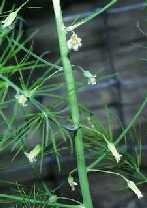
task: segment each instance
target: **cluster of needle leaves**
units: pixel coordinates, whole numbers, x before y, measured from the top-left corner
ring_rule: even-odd
[[[16,23],[8,28],[3,28],[2,23],[0,26],[0,54],[1,52],[0,61],[0,130],[1,128],[0,137],[0,152],[10,152],[14,154],[13,160],[20,154],[27,152],[37,144],[40,144],[42,148],[41,161],[43,161],[43,157],[49,154],[53,155],[55,157],[58,164],[58,168],[60,169],[60,151],[68,139],[71,147],[71,140],[70,135],[67,130],[66,132],[65,125],[60,122],[65,119],[62,112],[66,111],[65,101],[63,93],[64,91],[64,83],[61,82],[56,84],[54,80],[57,76],[63,80],[62,75],[62,68],[56,64],[61,62],[59,61],[54,64],[47,61],[44,58],[45,53],[38,57],[33,51],[31,41],[34,34],[26,38],[23,33],[23,23],[18,17]],[[22,106],[16,98],[16,95],[25,95],[27,98],[27,106]],[[1,20],[7,16],[10,12],[2,12],[4,7],[4,1],[1,6]]]

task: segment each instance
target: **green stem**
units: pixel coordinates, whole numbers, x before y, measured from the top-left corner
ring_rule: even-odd
[[[93,207],[89,187],[88,179],[85,162],[84,153],[83,141],[81,129],[79,128],[80,124],[80,119],[79,110],[76,92],[75,86],[75,82],[72,69],[72,66],[68,57],[69,51],[67,46],[66,33],[65,27],[64,25],[62,13],[60,4],[60,0],[52,0],[55,14],[59,43],[61,58],[64,70],[65,78],[67,87],[69,103],[73,122],[74,126],[77,130],[77,133],[75,137],[75,143],[77,158],[77,165],[79,178],[83,200],[83,201],[85,208],[91,208]]]
[[[42,205],[42,206],[46,205],[46,207],[53,207],[57,208],[55,207],[66,208],[79,208],[82,206],[80,205],[66,205],[61,203],[55,202],[56,203],[51,203],[48,201],[45,202],[44,200],[39,200],[33,199],[26,197],[22,197],[11,195],[4,194],[0,194],[0,199],[3,200],[5,199],[10,200],[13,202],[17,202],[18,204],[18,202],[23,204],[27,204],[30,203],[28,204]]]
[[[117,139],[116,144],[118,144],[121,140],[128,132],[135,123],[142,112],[147,104],[147,98],[146,96],[145,100],[144,100],[139,108],[139,109],[130,122],[126,128],[125,130],[124,128],[124,130]]]
[[[115,143],[116,144],[118,144],[126,135],[135,123],[144,109],[147,104],[147,96],[144,101],[142,103],[139,109],[130,122],[126,128],[125,130],[124,128],[124,130],[117,139]],[[96,166],[96,165],[104,159],[107,153],[107,152],[105,149],[104,151],[101,155],[101,156],[88,166],[88,168],[92,168]]]
[[[86,17],[79,22],[74,25],[70,26],[65,29],[68,31],[72,31],[78,28],[84,24],[90,21],[94,18],[102,13],[114,5],[118,0],[113,0],[110,2],[105,6],[101,9],[96,9],[96,11],[92,13],[92,14],[87,17]]]

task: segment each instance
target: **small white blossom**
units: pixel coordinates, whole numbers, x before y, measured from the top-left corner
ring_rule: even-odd
[[[32,149],[29,153],[25,152],[24,153],[25,155],[28,159],[30,163],[33,163],[37,161],[37,157],[41,152],[41,145],[36,145],[33,150]]]
[[[17,16],[18,10],[11,12],[6,18],[6,19],[2,21],[3,28],[6,28],[11,26],[15,20]]]
[[[86,70],[84,70],[83,73],[86,78],[88,78],[88,84],[93,85],[97,84],[96,83],[96,74],[92,74],[90,71]]]
[[[144,196],[143,195],[136,185],[133,181],[128,180],[127,183],[128,187],[137,195],[138,199],[140,199]]]
[[[25,103],[29,100],[28,99],[25,95],[21,95],[17,94],[18,95],[15,95],[16,100],[17,98],[18,103],[24,107],[28,106],[27,105],[27,103]]]
[[[114,144],[110,142],[108,142],[107,145],[108,148],[111,152],[115,159],[116,159],[116,160],[118,164],[120,160],[122,156],[123,155],[119,154]]]
[[[71,50],[78,51],[79,49],[82,45],[81,41],[82,43],[82,39],[78,37],[78,36],[74,31],[70,38],[67,42],[68,48]]]
[[[68,182],[70,186],[72,191],[75,191],[75,186],[79,185],[76,183],[78,182],[75,182],[73,177],[70,175],[68,178]]]

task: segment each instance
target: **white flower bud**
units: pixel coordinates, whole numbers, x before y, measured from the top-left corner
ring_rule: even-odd
[[[18,103],[24,107],[28,106],[27,105],[26,102],[28,101],[27,97],[25,95],[21,95],[17,94],[18,95],[15,95],[16,100],[17,98]]]
[[[118,164],[120,160],[122,156],[123,155],[119,154],[114,144],[110,142],[108,142],[107,145],[108,148],[116,160]]]
[[[86,70],[85,71],[84,69],[83,74],[87,79],[88,77],[88,84],[93,85],[97,84],[96,83],[96,74],[92,74],[90,71]]]
[[[6,18],[6,19],[2,21],[3,28],[6,28],[11,26],[15,20],[17,16],[18,10],[11,12]]]
[[[30,163],[33,163],[37,161],[37,156],[41,153],[42,147],[41,149],[41,144],[40,146],[39,144],[35,146],[33,150],[32,150],[28,153],[26,152],[24,153],[25,155],[28,159]]]
[[[78,182],[75,182],[73,177],[70,175],[68,178],[68,182],[70,186],[72,191],[75,191],[75,186],[79,185],[76,183]]]
[[[128,180],[127,183],[129,188],[137,195],[138,199],[140,199],[144,196],[143,195],[136,185],[133,181]]]

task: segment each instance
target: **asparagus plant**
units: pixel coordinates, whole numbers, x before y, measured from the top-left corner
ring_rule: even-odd
[[[66,36],[66,28],[64,24],[63,19],[62,12],[60,4],[60,0],[53,0],[53,3],[56,20],[58,36],[60,49],[61,58],[62,60],[65,77],[67,88],[68,93],[69,105],[70,106],[73,123],[76,130],[75,140],[75,144],[77,157],[77,166],[79,175],[79,179],[81,187],[81,190],[83,198],[84,207],[88,208],[92,208],[92,201],[89,186],[86,167],[84,156],[84,149],[82,131],[80,125],[80,116],[78,104],[76,91],[75,82],[72,70],[72,66],[70,61],[69,58],[69,53]]]
[[[59,44],[60,58],[63,66],[59,66],[60,60],[55,63],[51,63],[43,58],[44,54],[42,56],[38,56],[33,52],[32,47],[26,48],[25,44],[29,42],[32,37],[22,41],[21,25],[19,31],[15,31],[15,21],[17,20],[18,14],[29,1],[28,0],[15,10],[10,11],[2,21],[0,28],[0,44],[6,42],[8,47],[3,52],[0,58],[0,115],[2,120],[1,124],[4,130],[0,135],[0,152],[8,151],[14,153],[13,161],[19,153],[23,153],[33,170],[38,160],[40,159],[40,173],[42,170],[43,158],[50,153],[55,157],[60,171],[61,172],[59,152],[69,137],[72,146],[72,140],[71,136],[60,120],[60,111],[56,110],[63,104],[67,104],[67,100],[56,94],[56,90],[62,87],[65,90],[64,86],[66,85],[68,104],[70,111],[70,117],[67,121],[72,121],[72,130],[74,130],[74,138],[77,166],[70,172],[67,181],[72,191],[76,191],[79,184],[80,186],[81,198],[80,202],[69,198],[56,195],[56,191],[60,186],[52,190],[44,181],[39,184],[35,184],[30,192],[25,190],[24,186],[13,184],[15,190],[8,194],[0,193],[0,203],[14,203],[18,206],[29,207],[33,206],[62,208],[60,207],[79,208],[93,208],[93,202],[88,175],[94,172],[96,173],[111,174],[120,178],[125,182],[127,187],[140,199],[144,196],[136,183],[131,178],[132,174],[125,176],[125,172],[121,168],[128,169],[131,174],[135,173],[134,179],[140,179],[141,183],[146,183],[146,176],[140,170],[140,161],[141,155],[136,154],[136,158],[120,150],[117,146],[124,138],[136,122],[147,103],[146,97],[139,109],[129,124],[115,140],[110,132],[106,130],[98,119],[87,116],[87,109],[82,110],[78,100],[78,86],[73,71],[74,66],[71,62],[69,54],[73,51],[78,51],[82,45],[82,40],[75,31],[115,4],[118,0],[113,0],[101,9],[97,9],[91,14],[72,25],[66,27],[63,20],[63,15],[60,0],[52,0],[56,23]],[[77,66],[90,85],[95,85],[97,81],[96,74],[92,74],[89,70],[85,70],[81,66]],[[34,138],[34,133],[38,132],[39,128],[41,132],[41,138],[39,142],[30,149],[26,144],[28,136]],[[54,77],[63,75],[65,82],[58,85],[48,84],[48,80]],[[47,106],[41,103],[37,97],[42,97],[51,96],[53,101]],[[42,76],[30,82],[32,74],[39,68],[42,70]],[[95,154],[91,163],[87,165],[86,157],[90,149]],[[26,82],[23,76],[23,71],[29,71],[29,76]],[[77,170],[80,182],[76,182],[73,175]],[[24,53],[23,61],[19,61],[18,57],[20,52]],[[14,74],[19,77],[20,83],[15,82],[13,78]],[[11,110],[10,115],[5,114],[5,110],[10,108],[11,103]],[[4,0],[0,7],[0,15],[4,8]],[[84,111],[87,121],[83,120],[83,111]],[[12,59],[15,64],[10,64]],[[44,68],[48,69],[43,73]],[[16,118],[21,115],[21,119]],[[108,160],[113,158],[113,162]],[[69,34],[71,34],[70,38],[68,39]]]

